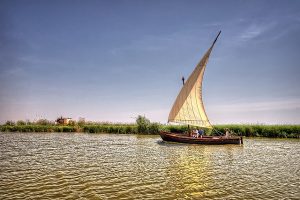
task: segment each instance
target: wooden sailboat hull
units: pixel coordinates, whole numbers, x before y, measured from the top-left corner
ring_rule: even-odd
[[[196,144],[213,145],[232,144],[243,144],[243,140],[242,137],[235,137],[215,136],[204,136],[201,138],[197,138],[191,137],[185,134],[179,134],[167,132],[160,132],[160,134],[161,138],[165,141],[176,142],[183,143]]]

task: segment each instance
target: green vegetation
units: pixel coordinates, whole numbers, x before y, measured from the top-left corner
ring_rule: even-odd
[[[145,117],[144,117],[140,115],[139,115],[136,120],[137,128],[137,132],[139,133],[154,134],[158,134],[160,130],[160,125],[157,123],[151,123],[150,120]]]
[[[188,131],[188,126],[163,125],[156,123],[151,123],[150,120],[142,116],[137,116],[136,123],[130,124],[117,123],[99,122],[86,122],[81,120],[77,122],[72,120],[68,125],[58,125],[50,121],[45,119],[41,119],[36,122],[24,121],[16,121],[18,122],[8,121],[4,125],[0,125],[0,131],[3,132],[74,132],[97,133],[105,133],[128,134],[157,134],[161,131],[178,132],[176,133]],[[225,133],[224,129],[227,128],[230,130],[232,135],[251,137],[263,137],[286,138],[300,138],[300,125],[270,125],[248,124],[239,125],[235,124],[230,124],[228,125],[218,125],[214,126],[214,130],[205,130],[205,135],[219,135]]]
[[[252,137],[267,137],[288,138],[300,138],[300,125],[269,125],[249,124],[238,125],[234,124],[231,124],[227,125],[219,125],[215,126],[215,130],[221,131],[227,128],[232,131],[235,135],[241,136]]]

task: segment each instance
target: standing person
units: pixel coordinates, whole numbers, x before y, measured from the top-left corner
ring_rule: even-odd
[[[229,129],[227,127],[225,130],[225,137],[229,137]]]

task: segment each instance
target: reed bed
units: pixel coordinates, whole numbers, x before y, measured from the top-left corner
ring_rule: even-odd
[[[229,124],[225,125],[216,125],[214,128],[219,131],[224,131],[225,127],[232,131],[235,135],[241,136],[252,137],[258,137],[287,138],[300,138],[300,125],[269,125],[249,124],[244,124],[240,125],[236,124]]]
[[[178,132],[176,133],[188,131],[188,127],[186,126],[164,125],[156,123],[136,124],[109,123],[105,123],[96,123],[76,124],[66,125],[44,124],[8,124],[0,125],[0,131],[3,132],[74,132],[97,133],[102,133],[125,134],[157,134],[161,131]],[[225,128],[228,128],[231,132],[232,135],[251,137],[261,137],[284,138],[300,138],[300,125],[269,125],[247,124],[226,124],[222,125],[215,125],[213,130],[205,130],[205,135],[221,135],[225,133]]]

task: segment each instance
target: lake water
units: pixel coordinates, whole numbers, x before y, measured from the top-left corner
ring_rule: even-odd
[[[165,143],[157,136],[99,134],[65,133],[0,133],[0,199],[117,199],[300,199],[300,139],[244,139],[244,146],[232,145],[208,146]]]

